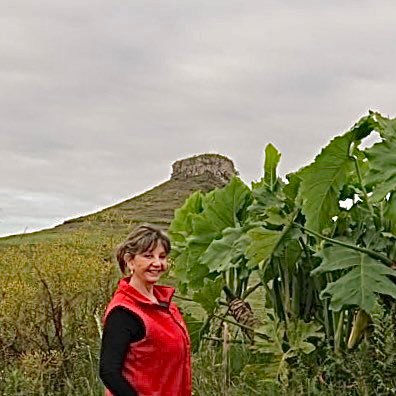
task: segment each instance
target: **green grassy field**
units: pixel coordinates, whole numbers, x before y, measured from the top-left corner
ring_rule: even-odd
[[[6,396],[20,395],[65,396],[94,396],[103,394],[103,387],[98,376],[98,360],[100,345],[102,315],[120,277],[113,255],[116,246],[139,221],[152,222],[167,228],[173,216],[173,212],[191,192],[197,190],[207,191],[221,183],[206,177],[197,177],[190,181],[174,180],[166,182],[142,195],[86,217],[68,221],[54,229],[0,239],[0,356],[0,394]],[[308,356],[295,356],[289,363],[288,375],[280,381],[269,377],[266,373],[270,363],[264,355],[255,353],[253,348],[241,337],[240,330],[230,324],[226,326],[220,321],[212,321],[209,338],[195,344],[193,359],[193,387],[195,396],[225,395],[230,396],[271,395],[367,395],[372,394],[389,395],[396,394],[396,388],[392,389],[396,367],[396,355],[392,323],[382,322],[377,332],[378,348],[383,360],[372,360],[372,350],[363,346],[346,355],[336,355],[323,344],[320,350],[321,356],[315,353]],[[206,315],[201,306],[191,300],[191,292],[184,296],[177,290],[175,300],[185,315],[192,336],[196,341]],[[264,318],[266,313],[264,287],[259,287],[248,299],[257,317]],[[161,283],[177,286],[177,280],[171,269]],[[255,273],[249,284],[255,285],[259,280]]]

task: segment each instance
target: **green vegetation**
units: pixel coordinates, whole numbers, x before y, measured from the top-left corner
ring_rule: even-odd
[[[396,256],[395,233],[396,169],[395,165],[396,139],[396,119],[391,120],[371,112],[343,135],[332,140],[309,166],[287,176],[287,184],[275,175],[281,154],[271,145],[267,146],[263,178],[250,189],[235,176],[226,187],[204,194],[195,192],[177,212],[168,232],[173,237],[175,270],[181,292],[192,294],[192,299],[206,310],[206,316],[198,333],[199,343],[224,337],[223,325],[230,322],[230,308],[224,301],[223,290],[228,290],[241,300],[246,299],[254,287],[251,280],[254,275],[261,280],[257,286],[264,288],[263,309],[254,332],[254,343],[249,349],[255,354],[266,358],[266,362],[247,366],[249,371],[259,372],[261,379],[280,387],[286,392],[290,392],[298,362],[303,361],[321,367],[323,359],[330,350],[335,359],[346,353],[346,360],[363,348],[370,349],[373,327],[381,325],[372,318],[380,310],[382,320],[395,325],[390,319],[395,309],[396,289]],[[246,325],[235,313],[229,333],[230,342],[246,342]],[[359,149],[360,141],[377,130],[382,140],[369,149]],[[396,390],[395,379],[389,376],[380,380],[387,383],[386,391]],[[324,380],[318,388],[322,393],[330,390],[329,384]],[[394,349],[388,350],[395,372],[396,364]],[[244,305],[245,317],[253,315],[248,305]],[[365,392],[374,392],[375,388],[366,383]],[[330,375],[325,367],[320,378]],[[351,387],[351,392],[360,390],[357,384]],[[364,336],[364,344],[357,345]],[[349,208],[345,207],[344,202],[349,201]],[[355,348],[357,352],[347,352]]]
[[[287,176],[287,183],[276,176],[280,153],[271,145],[267,146],[263,178],[249,187],[235,176],[225,187],[220,181],[205,175],[187,180],[170,180],[140,196],[93,215],[71,221],[50,231],[0,239],[0,395],[101,395],[103,388],[97,376],[102,314],[120,275],[112,257],[113,248],[124,238],[130,227],[140,221],[149,221],[168,227],[173,241],[172,269],[164,283],[178,286],[178,300],[189,326],[194,348],[194,395],[349,395],[396,395],[396,270],[396,122],[372,112],[344,134],[333,139],[309,166]],[[370,148],[360,149],[360,142],[374,131],[380,133],[381,141]]]

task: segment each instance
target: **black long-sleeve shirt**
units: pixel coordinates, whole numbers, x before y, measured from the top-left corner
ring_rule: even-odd
[[[137,392],[129,382],[122,376],[122,368],[126,353],[130,344],[138,341],[144,338],[145,334],[145,327],[141,318],[129,311],[121,307],[117,307],[111,311],[106,320],[103,332],[100,360],[100,377],[107,389],[111,391],[114,396],[138,396]]]

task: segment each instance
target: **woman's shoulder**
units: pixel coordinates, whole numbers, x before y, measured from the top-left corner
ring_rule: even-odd
[[[107,320],[125,322],[141,322],[141,319],[138,314],[137,314],[133,311],[122,306],[116,306],[109,312]]]

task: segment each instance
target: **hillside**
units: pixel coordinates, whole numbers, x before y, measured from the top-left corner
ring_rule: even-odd
[[[181,206],[186,198],[195,191],[207,192],[217,187],[222,187],[229,181],[233,174],[237,174],[232,161],[223,156],[215,154],[203,154],[177,161],[172,166],[172,174],[170,179],[142,194],[124,201],[95,213],[69,220],[53,228],[27,234],[16,235],[0,238],[0,245],[16,245],[22,243],[33,243],[52,240],[80,230],[86,231],[93,235],[117,234],[125,233],[136,223],[147,222],[159,225],[166,229],[172,220],[175,209]]]

